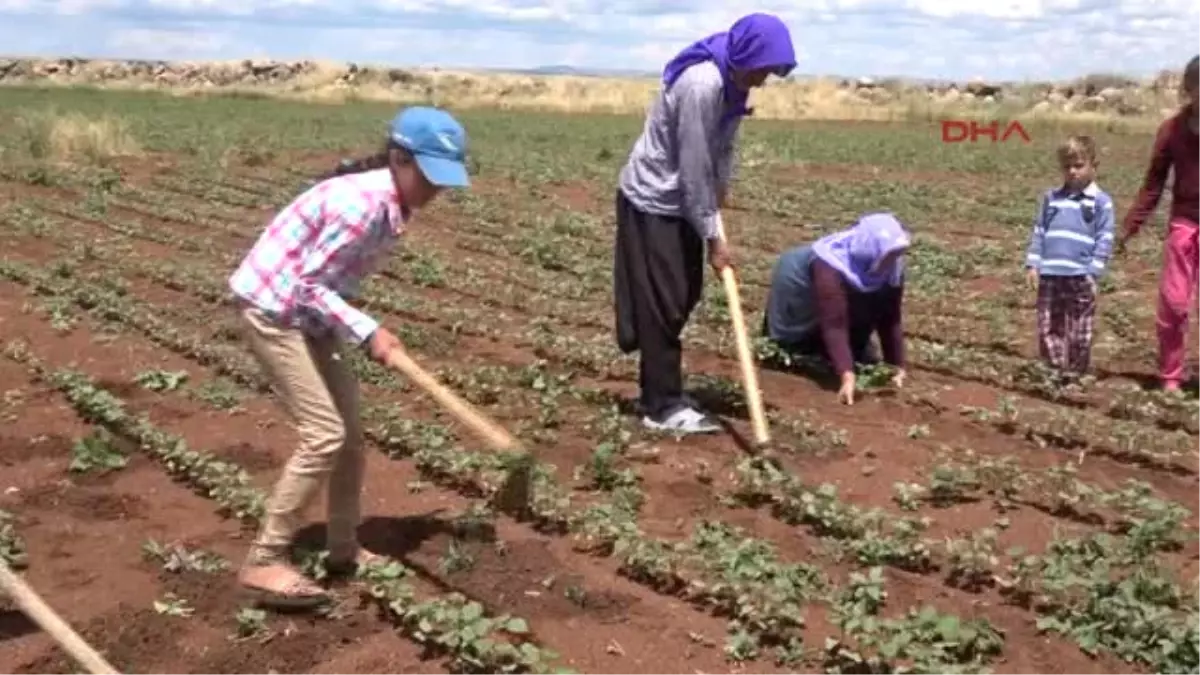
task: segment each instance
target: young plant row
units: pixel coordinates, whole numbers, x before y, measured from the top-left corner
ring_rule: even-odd
[[[219,345],[199,344],[180,344],[180,338],[161,312],[139,310],[136,303],[116,289],[112,291],[72,279],[71,267],[55,267],[56,274],[45,274],[16,263],[0,264],[0,273],[19,282],[30,283],[39,291],[73,299],[76,304],[94,312],[100,311],[102,317],[130,325],[141,330],[162,346],[193,353],[206,365],[224,363],[223,374],[240,383],[260,390],[266,385],[243,353]],[[490,404],[503,398],[512,405],[511,390],[533,393],[534,400],[528,402],[538,413],[532,431],[536,434],[551,431],[564,416],[559,408],[565,398],[610,408],[619,404],[618,400],[603,390],[571,385],[569,375],[556,375],[537,364],[532,366],[491,366],[470,370],[447,370],[439,372],[477,404]],[[792,434],[801,448],[813,450],[843,447],[847,443],[844,432],[829,429],[803,418],[787,418],[774,414],[773,422]],[[365,381],[389,388],[403,388],[391,372],[354,353],[353,365]],[[724,378],[702,378],[702,386],[721,399],[726,407],[735,408],[744,405],[737,386]],[[496,459],[493,466],[467,466],[476,474],[487,473],[485,484],[493,485],[504,462]],[[427,470],[445,473],[455,468],[429,464]]]
[[[1166,432],[1135,423],[1117,421],[1107,424],[1082,412],[1063,408],[1049,408],[1038,406],[1019,406],[1011,397],[1002,397],[994,408],[974,406],[959,406],[959,412],[975,422],[988,425],[1005,434],[1025,439],[1043,447],[1077,451],[1081,459],[1088,454],[1106,456],[1116,461],[1173,473],[1196,474],[1194,438],[1182,432]],[[948,408],[933,397],[916,395],[912,401],[943,412]]]
[[[120,260],[119,269],[135,273],[171,289],[195,295],[210,303],[227,305],[231,302],[221,276],[200,265],[184,265],[137,259],[121,253],[119,246],[103,242],[91,242],[83,256],[90,261]],[[399,297],[394,291],[368,287],[364,296],[365,308],[420,321],[452,321],[454,332],[444,337],[432,338],[422,335],[419,327],[408,323],[404,324],[404,339],[415,347],[432,346],[447,349],[447,337],[452,341],[457,335],[483,335],[496,333],[483,327],[486,322],[475,321],[465,325],[460,316],[447,318],[419,298]],[[534,335],[538,354],[555,360],[566,359],[568,367],[584,366],[583,371],[597,375],[613,375],[614,368],[597,365],[619,357],[608,342],[581,347],[577,339],[549,328]],[[845,433],[826,429],[803,418],[794,418],[770,411],[771,423],[783,432],[781,441],[795,441],[800,449],[822,451],[846,445]],[[699,383],[711,386],[736,414],[746,415],[739,387],[725,378],[710,378],[711,382]],[[51,237],[60,230],[27,215],[21,221],[26,230],[35,229],[39,236]],[[165,231],[145,232],[150,240],[170,245],[178,239]],[[117,229],[122,236],[136,236],[107,221],[105,226]],[[391,378],[388,372],[375,372],[372,378]],[[594,358],[585,358],[589,347]]]
[[[599,377],[632,376],[632,363],[621,355],[606,335],[598,335],[593,339],[584,339],[563,331],[563,327],[586,327],[590,333],[603,326],[603,322],[579,318],[585,315],[575,303],[556,310],[553,302],[535,297],[538,315],[524,335],[513,335],[512,339],[531,340],[535,353],[544,358],[551,358],[586,374]],[[407,296],[399,301],[393,288],[383,290],[380,284],[367,284],[364,295],[364,307],[423,321],[429,316],[438,317],[435,321],[453,324],[456,330],[467,327],[466,333],[484,334],[479,328],[490,324],[481,317],[472,318],[473,312],[462,309],[457,317],[446,317],[446,304],[432,304],[417,296]],[[407,253],[411,260],[395,261],[385,269],[384,274],[421,286],[432,285],[445,287],[445,265],[430,259],[433,253]],[[476,292],[471,297],[487,305],[496,306],[497,280],[469,275],[455,275],[455,285],[462,292]],[[180,271],[176,265],[159,264],[152,270],[143,269],[156,263],[136,264],[139,272],[172,288],[180,288],[180,280],[171,280],[171,276],[195,279],[200,270]],[[113,225],[110,221],[102,223],[126,236],[134,236],[169,245],[183,246],[183,239],[166,231],[145,231],[152,228]],[[530,292],[537,296],[536,288],[518,294],[520,306],[502,303],[500,308],[529,314]],[[550,299],[556,295],[557,284],[546,281]],[[213,293],[224,293],[224,283],[216,284]],[[76,217],[85,217],[86,213],[67,213]],[[722,297],[714,296],[714,302],[720,303]],[[209,274],[217,282],[218,274]],[[437,283],[427,277],[434,275]],[[70,208],[59,205],[56,209]]]
[[[946,345],[939,341],[913,339],[914,351],[923,362],[920,367],[958,377],[967,377],[987,384],[1025,393],[1057,403],[1064,401],[1060,390],[1035,362],[1023,360],[1005,365],[1009,370],[998,369],[999,362],[980,354],[977,350],[965,350]],[[1194,431],[1197,414],[1196,401],[1176,396],[1161,395],[1157,392],[1122,391],[1104,414],[1116,419],[1129,419],[1169,430],[1180,429]],[[726,354],[731,348],[732,336],[728,334],[728,313],[720,294],[714,294],[705,305],[699,320],[709,322],[717,329],[715,337],[708,335],[696,340],[697,344]],[[486,221],[487,211],[485,201],[474,195],[467,195],[459,199],[460,207],[469,214],[474,213]],[[1141,430],[1135,425],[1116,424],[1115,435],[1126,438],[1137,435]],[[496,237],[512,237],[512,229],[497,223],[489,227]],[[598,365],[620,358],[614,353],[601,353],[591,361]]]
[[[921,500],[940,506],[979,499],[984,494],[993,497],[998,512],[1005,513],[1021,505],[1031,506],[1046,513],[1085,523],[1099,525],[1107,524],[1112,533],[1124,536],[1133,548],[1149,552],[1178,550],[1197,536],[1186,525],[1192,513],[1180,504],[1157,496],[1152,486],[1136,479],[1127,479],[1120,489],[1106,490],[1078,479],[1076,466],[1068,463],[1032,471],[1021,466],[1014,457],[981,456],[970,451],[956,454],[957,460],[943,459],[937,462],[931,471],[928,485],[897,483],[895,500],[904,510],[915,510]]]
[[[838,500],[836,487],[826,484],[810,489],[762,458],[748,458],[739,467],[740,488],[735,497],[748,504],[770,503],[781,520],[810,527],[818,535],[829,538],[861,564],[890,566],[922,572],[944,566],[950,584],[973,591],[996,584],[1016,603],[1037,610],[1039,628],[1073,637],[1085,652],[1109,651],[1129,661],[1152,666],[1190,664],[1190,669],[1158,672],[1192,672],[1200,665],[1195,658],[1196,601],[1189,603],[1156,555],[1161,550],[1176,550],[1187,538],[1181,522],[1188,514],[1180,506],[1151,497],[1143,485],[1133,484],[1121,491],[1105,492],[1073,482],[1064,482],[1097,503],[1124,512],[1123,537],[1097,533],[1080,539],[1057,538],[1043,555],[1026,555],[1019,548],[1008,552],[1014,561],[1002,576],[997,569],[1001,557],[996,545],[1002,523],[975,532],[963,539],[949,539],[939,545],[921,536],[929,519],[896,518],[877,510],[866,511]],[[1005,463],[980,464],[974,471],[947,463],[936,468],[930,486],[899,485],[896,497],[902,508],[913,510],[921,496],[944,500],[963,499],[967,486],[982,485],[981,474],[999,490],[1006,490],[1002,481],[1014,478],[1012,465]],[[1076,554],[1080,549],[1103,551],[1082,559]],[[935,555],[945,562],[938,566]]]
[[[533,510],[540,526],[574,532],[596,554],[619,557],[621,574],[664,592],[682,595],[696,604],[730,616],[731,629],[727,651],[731,659],[755,658],[763,647],[774,647],[778,660],[793,662],[803,626],[797,599],[814,598],[814,591],[797,580],[811,578],[811,572],[799,573],[797,566],[776,561],[770,545],[741,535],[714,553],[713,546],[687,545],[646,536],[636,525],[637,507],[642,501],[636,479],[610,481],[602,458],[627,441],[618,432],[597,446],[596,461],[589,467],[592,479],[613,489],[612,503],[599,502],[582,509],[572,509],[569,491],[552,482],[553,468],[539,464],[534,473]],[[377,411],[368,412],[371,438],[393,456],[412,456],[423,474],[436,482],[473,495],[493,494],[506,468],[502,456],[469,452],[454,446],[451,433],[440,425],[399,418],[393,410],[390,417],[380,418]],[[190,339],[163,323],[151,312],[137,310],[128,299],[114,293],[102,298],[94,291],[79,295],[90,299],[102,318],[142,330],[157,343],[198,359],[226,376],[254,389],[264,386],[258,370],[245,361],[200,339]],[[765,558],[748,580],[739,568],[729,568],[748,548],[763,551]],[[540,375],[530,372],[530,382],[537,388]],[[700,531],[724,525],[702,524]]]
[[[534,492],[535,512],[543,525],[556,525],[580,539],[582,549],[601,556],[617,556],[620,573],[659,592],[682,597],[698,607],[731,618],[725,651],[729,658],[740,662],[759,658],[764,648],[774,648],[777,663],[794,665],[802,652],[803,605],[822,598],[827,585],[815,567],[780,562],[771,546],[720,522],[700,522],[689,541],[678,542],[648,537],[639,528],[636,515],[644,499],[636,471],[620,465],[632,437],[615,407],[604,410],[590,426],[600,435],[590,461],[576,470],[577,478],[586,479],[589,487],[611,495],[610,500],[594,500],[590,506],[573,508],[569,493],[551,482],[549,470],[540,471]],[[430,440],[437,451],[446,446],[445,436],[408,420],[396,420],[396,424],[376,438],[385,449],[398,447],[418,458],[429,453]],[[512,387],[531,386],[545,390],[544,376],[530,373],[527,383],[504,381]]]
[[[916,331],[907,336],[911,360],[916,368],[943,375],[973,381],[1076,409],[1091,409],[1092,414],[1112,418],[1106,422],[1128,420],[1170,431],[1184,431],[1194,435],[1197,430],[1197,416],[1200,411],[1200,401],[1193,397],[1134,388],[1124,388],[1111,392],[1114,396],[1105,406],[1097,406],[1059,386],[1053,372],[1037,361],[1007,357],[987,351],[951,343],[943,336],[936,337]],[[706,304],[709,330],[698,334],[688,343],[726,355],[731,354],[732,342],[728,312],[721,297],[713,295]],[[784,362],[787,358],[763,339],[759,358],[772,358]]]
[[[981,358],[976,350],[963,350],[939,343],[914,340],[916,352],[929,361],[923,367],[958,377],[963,377],[1053,400],[1060,400],[1058,389],[1052,385],[1050,378],[1039,375],[1037,365],[1024,361],[1014,366],[1015,371],[1002,373],[994,368],[982,364],[993,363],[995,359]],[[1123,392],[1108,412],[1114,417],[1134,419],[1172,429],[1180,428],[1194,431],[1196,415],[1196,402],[1181,397],[1159,396],[1154,392]],[[145,215],[158,217],[164,201],[158,193],[115,182],[110,176],[107,180],[94,179],[90,181],[90,194],[114,195],[108,198],[118,206],[129,207],[120,198],[133,196],[147,208],[154,207]],[[467,216],[474,214],[482,216],[488,212],[486,201],[477,196],[467,195],[454,200]],[[496,281],[489,279],[472,279],[458,275],[455,282],[489,292],[494,291]],[[220,229],[232,234],[241,232],[227,223],[231,213],[215,214],[210,220],[220,225]],[[558,323],[580,315],[578,308],[567,308],[562,316],[547,317]],[[554,225],[572,236],[577,236],[594,228]],[[596,360],[603,364],[620,358],[615,350],[606,350]],[[197,216],[185,209],[180,211],[179,218],[171,217],[185,224]],[[155,180],[171,189],[183,189],[182,181]],[[513,236],[511,227],[489,228],[494,229],[497,236]],[[240,198],[232,205],[239,208],[250,205]],[[407,278],[412,272],[398,270],[394,272]],[[539,303],[539,313],[545,309],[545,303]],[[721,297],[714,297],[714,303],[720,305]],[[153,236],[141,231],[138,236]],[[281,186],[275,193],[284,194]]]
[[[495,454],[470,452],[451,445],[451,433],[440,425],[399,418],[391,408],[391,416],[380,419],[377,412],[369,411],[370,429],[368,436],[392,456],[411,456],[425,476],[436,482],[474,495],[494,493],[506,469],[503,458]],[[142,327],[157,344],[178,349],[186,355],[194,357],[241,384],[257,389],[265,387],[260,373],[248,363],[216,350],[202,340],[187,340],[177,331],[170,331],[149,312],[137,312],[126,299],[114,293],[104,298],[93,292],[79,295],[92,300],[101,317],[131,327]],[[597,506],[575,514],[570,509],[570,493],[552,482],[553,468],[540,465],[534,472],[533,511],[541,526],[594,534],[625,531],[624,543],[632,545],[629,528],[636,534],[636,513],[623,507]],[[645,561],[632,556],[625,563],[632,576],[649,577],[636,571],[648,564],[663,562],[652,555]],[[672,543],[648,540],[637,542],[637,549],[671,550]],[[771,607],[766,607],[759,613],[771,617]],[[614,553],[619,547],[612,544],[606,554]],[[762,624],[770,626],[776,622],[764,618]],[[682,560],[673,564],[682,569]],[[627,498],[621,504],[627,504],[634,500]]]
[[[172,221],[206,232],[222,233],[234,238],[242,245],[250,245],[254,235],[230,223],[240,223],[245,220],[245,215],[222,212],[201,216],[210,204],[198,203],[197,209],[172,207],[172,198],[133,186],[101,183],[89,188],[87,199],[78,204],[29,202],[44,212],[94,222],[129,236],[179,247],[189,251],[222,250],[210,237],[199,240],[191,233],[177,237],[167,229],[148,226],[140,222],[141,218]],[[420,286],[443,287],[452,292],[464,293],[484,305],[527,313],[534,304],[539,315],[557,322],[573,322],[584,313],[578,303],[568,303],[556,309],[555,293],[541,294],[538,287],[555,288],[559,284],[551,278],[536,286],[529,286],[514,278],[497,279],[479,276],[469,269],[467,274],[455,276],[455,288],[449,288],[445,281],[447,267],[432,252],[413,252],[405,250],[399,259],[389,260],[383,271],[384,275]],[[131,221],[117,226],[111,217],[104,217],[114,208],[120,208],[126,221],[130,212],[137,216]],[[498,295],[505,295],[508,299],[501,301]],[[499,293],[508,286],[511,292]]]
[[[157,566],[164,574],[173,575],[184,573],[206,575],[219,575],[229,572],[233,566],[229,560],[216,553],[197,548],[189,548],[178,542],[165,544],[153,539],[148,539],[141,545],[142,559]],[[274,638],[275,632],[267,625],[268,614],[266,610],[252,605],[246,605],[239,608],[233,615],[235,629],[227,638],[235,642],[255,641],[263,645]],[[155,612],[165,617],[191,617],[196,610],[187,598],[168,591],[163,597],[152,602]]]
[[[368,436],[392,456],[411,456],[424,475],[435,482],[464,492],[471,496],[494,495],[507,468],[503,457],[495,454],[470,452],[452,444],[452,434],[441,425],[400,418],[392,407],[384,417],[374,410],[367,412]],[[155,343],[192,358],[243,385],[259,391],[267,387],[260,372],[244,358],[220,349],[199,338],[188,338],[161,320],[155,313],[137,308],[128,298],[112,292],[73,288],[63,279],[51,280],[32,270],[20,270],[12,264],[2,264],[0,272],[12,279],[34,284],[35,290],[73,294],[102,319],[142,331]],[[571,530],[588,534],[621,532],[641,534],[636,529],[636,512],[622,506],[634,500],[627,497],[617,506],[601,505],[579,512],[571,511],[571,493],[553,482],[553,467],[539,464],[534,471],[532,510],[540,526],[552,529]],[[637,549],[671,550],[672,543],[647,540],[638,544]],[[628,570],[636,570],[649,563],[633,558],[627,561]],[[608,534],[606,555],[618,550]],[[633,542],[627,535],[623,542]],[[631,576],[647,576],[634,572]]]
[[[237,253],[219,253],[225,249],[210,240],[202,240],[161,229],[78,213],[79,206],[56,203],[52,208],[43,206],[37,211],[22,205],[10,207],[5,214],[8,226],[37,237],[59,241],[88,258],[119,260],[124,268],[178,290],[189,290],[201,286],[201,297],[223,301],[229,299],[223,271],[217,272],[200,265],[187,265],[139,260],[130,255],[127,239],[142,240],[178,248],[182,251],[216,251],[224,270],[236,264]],[[419,324],[427,323],[446,326],[449,340],[461,335],[496,338],[504,336],[497,325],[495,312],[484,313],[485,308],[471,308],[429,300],[417,295],[398,293],[394,287],[371,279],[364,286],[360,303],[365,310],[385,312]],[[610,372],[607,366],[618,361],[620,356],[607,340],[581,349],[575,339],[562,343],[555,338],[563,334],[546,317],[540,317],[527,336],[509,335],[511,339],[529,339],[537,352],[562,354],[570,359],[574,353],[574,365],[586,368],[591,374],[602,375]],[[92,240],[82,247],[62,233],[73,230],[70,218],[79,218],[112,231],[124,239]],[[392,260],[383,275],[395,278],[404,278],[390,269],[403,265]],[[485,288],[483,292],[494,294],[495,288]]]
[[[191,449],[183,438],[157,428],[146,416],[129,413],[126,403],[83,373],[70,370],[53,370],[34,355],[24,343],[6,343],[3,355],[28,367],[35,378],[59,390],[82,419],[129,440],[164,466],[169,474],[215,502],[223,512],[257,526],[264,513],[265,495],[253,485],[252,477],[243,468],[208,453]],[[485,617],[482,606],[460,594],[418,601],[415,589],[407,581],[413,574],[398,562],[390,561],[381,568],[396,578],[387,588],[392,594],[372,594],[411,639],[447,657],[454,672],[547,672],[557,655],[535,643],[524,620],[506,615],[492,618]]]
[[[509,336],[531,341],[533,350],[539,357],[552,359],[585,374],[601,377],[630,373],[630,365],[607,339],[587,341],[565,333],[549,318],[538,316],[524,336]],[[499,337],[500,333],[493,327],[495,316],[483,317],[479,311],[427,301],[420,296],[400,295],[392,288],[380,283],[366,283],[361,301],[365,309],[384,312],[420,323],[431,322],[451,327],[447,336],[451,341],[458,335]],[[122,267],[173,289],[191,292],[211,301],[228,302],[228,295],[222,275],[193,264],[182,268],[177,264],[143,261],[131,257],[119,238],[108,243],[92,241],[80,253],[87,258],[120,260]],[[142,239],[156,243],[195,250],[196,240],[164,230],[131,223],[118,224],[111,218],[92,221],[124,237]],[[8,210],[9,225],[42,238],[61,239],[67,221],[22,207]],[[77,213],[81,207],[57,203],[51,211],[72,217],[91,219],[86,213]],[[210,242],[203,250],[222,250]]]
[[[1197,432],[1197,415],[1200,411],[1200,402],[1195,398],[1176,393],[1157,391],[1144,391],[1133,386],[1116,391],[1106,407],[1092,407],[1084,397],[1075,395],[1072,389],[1064,390],[1058,383],[1055,372],[1040,362],[989,355],[981,350],[953,345],[944,340],[924,339],[910,339],[910,348],[921,358],[921,367],[932,372],[982,383],[1076,409],[1090,409],[1115,421],[1127,420],[1169,431]]]
[[[219,293],[220,289],[215,282],[206,279],[198,274],[188,274],[180,273],[177,268],[164,269],[154,267],[154,263],[132,263],[139,269],[150,267],[149,271],[142,271],[173,287],[182,289],[212,300],[223,298],[223,294]],[[1136,438],[1147,437],[1146,430],[1139,428],[1135,425],[1128,425],[1122,430],[1129,432]],[[1058,423],[1058,419],[1043,425],[1056,429],[1061,436],[1062,425]],[[387,303],[379,303],[391,305],[379,308],[397,311],[401,308]],[[575,348],[563,351],[576,354],[581,352]],[[1134,446],[1127,436],[1123,442],[1128,446]],[[777,424],[784,421],[773,415],[773,421]],[[376,374],[377,377],[389,377],[389,374]]]

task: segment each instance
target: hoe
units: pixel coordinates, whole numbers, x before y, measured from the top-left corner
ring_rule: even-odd
[[[401,350],[393,350],[386,359],[388,365],[410,379],[432,396],[454,416],[469,427],[495,449],[514,453],[508,465],[506,480],[493,498],[494,505],[501,511],[519,520],[526,520],[531,515],[530,500],[533,460],[529,453],[520,449],[517,441],[503,429],[489,420],[443,385],[413,361]],[[0,560],[0,589],[12,597],[20,609],[52,637],[73,658],[92,674],[120,673],[88,644],[29,587],[4,561]]]
[[[757,449],[762,449],[768,444],[770,439],[758,382],[757,373],[749,344],[749,340],[741,307],[739,289],[733,269],[726,265],[721,272],[734,331],[744,387],[750,413],[754,436],[754,442]],[[723,223],[718,219],[718,233],[721,238],[726,239]]]
[[[41,599],[39,595],[19,576],[11,570],[5,561],[0,560],[0,588],[11,597],[22,611],[45,631],[75,660],[93,674],[114,674],[119,672],[110,664]]]
[[[457,419],[468,426],[495,450],[514,453],[508,463],[506,479],[493,498],[493,504],[499,510],[520,521],[527,520],[531,515],[530,497],[532,489],[533,458],[507,431],[488,419],[442,384],[410,358],[403,350],[395,349],[386,356],[386,364],[417,384]]]

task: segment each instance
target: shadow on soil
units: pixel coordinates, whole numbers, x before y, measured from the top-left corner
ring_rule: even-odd
[[[726,416],[744,420],[749,419],[744,404],[731,404],[718,392],[713,392],[703,387],[687,389],[686,394],[694,400],[696,404],[716,416],[717,422],[740,450],[750,453],[756,450],[754,444],[727,421]],[[614,400],[621,414],[637,419],[641,419],[642,411],[636,398],[620,397]]]
[[[426,541],[442,535],[453,535],[458,531],[452,520],[438,517],[445,509],[439,509],[423,514],[399,517],[377,516],[365,518],[358,531],[361,545],[372,552],[402,560],[406,559]],[[324,549],[326,545],[326,524],[314,523],[303,528],[296,536],[295,545],[298,549],[304,548],[312,550]]]
[[[15,639],[38,631],[39,627],[22,612],[18,609],[2,609],[0,613],[0,642]]]
[[[1102,378],[1122,378],[1134,381],[1143,390],[1147,391],[1161,389],[1161,384],[1156,374],[1137,371],[1125,371],[1117,369],[1109,369],[1097,368],[1097,374]],[[1194,376],[1182,382],[1182,389],[1190,395],[1200,395],[1200,376]]]
[[[369,551],[399,559],[420,579],[444,594],[456,592],[481,603],[490,613],[510,612],[529,618],[559,619],[586,615],[600,622],[624,620],[637,600],[571,571],[550,549],[546,541],[536,538],[499,542],[494,526],[489,523],[440,517],[441,509],[424,514],[400,517],[377,516],[365,519],[359,530],[360,543]],[[303,529],[295,541],[298,548],[318,549],[325,547],[325,524],[315,524]],[[448,565],[454,557],[460,565]]]

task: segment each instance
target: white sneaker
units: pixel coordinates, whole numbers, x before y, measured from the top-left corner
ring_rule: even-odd
[[[701,434],[714,433],[721,430],[721,426],[693,407],[688,406],[679,408],[661,420],[656,420],[649,416],[643,417],[642,423],[645,428],[655,431],[682,434]]]

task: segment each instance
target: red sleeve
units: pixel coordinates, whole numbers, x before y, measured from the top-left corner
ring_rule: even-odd
[[[1144,177],[1143,184],[1125,218],[1123,228],[1127,237],[1136,234],[1157,207],[1172,166],[1171,141],[1181,117],[1175,116],[1165,121],[1160,126],[1155,139],[1148,168]]]
[[[903,285],[897,288],[889,287],[885,288],[879,301],[879,312],[876,325],[885,362],[902,369],[906,367],[906,356],[902,316]]]
[[[826,352],[838,375],[853,371],[853,358],[850,347],[848,300],[841,276],[837,271],[818,258],[812,265],[812,278],[818,321]]]

